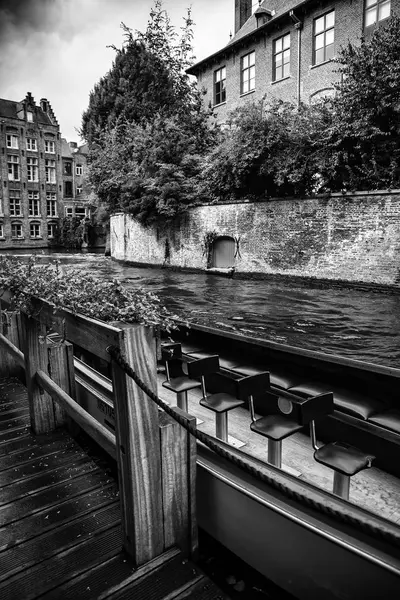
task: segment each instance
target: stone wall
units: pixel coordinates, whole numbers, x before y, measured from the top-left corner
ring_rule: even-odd
[[[207,263],[207,252],[204,246],[206,233],[214,232],[218,235],[234,237],[236,244],[235,273],[251,275],[280,275],[376,284],[400,287],[400,191],[388,193],[376,192],[341,196],[337,194],[327,198],[274,200],[256,203],[237,203],[199,206],[193,209],[169,226],[144,228],[127,215],[115,215],[111,222],[111,254],[114,259],[149,265],[167,265],[173,267],[205,270]]]

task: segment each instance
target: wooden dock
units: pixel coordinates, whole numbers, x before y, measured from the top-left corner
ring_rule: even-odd
[[[103,465],[91,458],[65,430],[56,430],[43,435],[33,435],[30,429],[28,398],[26,390],[18,380],[0,380],[0,596],[1,600],[66,599],[71,598],[104,600],[125,598],[170,600],[187,598],[210,600],[228,598],[205,575],[176,548],[170,549],[136,569],[129,555],[122,548],[121,513],[118,484]]]

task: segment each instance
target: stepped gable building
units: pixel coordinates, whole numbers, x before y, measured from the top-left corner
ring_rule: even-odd
[[[332,61],[341,46],[346,46],[349,42],[358,43],[363,33],[368,38],[379,24],[383,23],[395,12],[400,14],[400,0],[266,0],[255,3],[251,0],[235,0],[235,34],[225,47],[191,67],[187,73],[197,76],[198,88],[204,92],[204,102],[213,109],[219,123],[223,123],[229,111],[246,103],[277,98],[298,103],[308,103],[334,93],[333,84],[338,79],[337,64]]]
[[[62,189],[61,144],[59,125],[48,99],[41,99],[38,107],[29,92],[21,102],[0,99],[0,248],[31,247],[45,247],[53,243],[58,220],[62,212]]]
[[[62,158],[63,180],[64,215],[68,217],[80,217],[78,218],[90,217],[90,203],[93,198],[93,194],[88,183],[87,172],[87,165],[88,145],[84,144],[80,146],[75,142],[68,142],[62,137]]]

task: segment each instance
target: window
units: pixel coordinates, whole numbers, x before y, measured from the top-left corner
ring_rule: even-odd
[[[33,238],[40,238],[41,236],[40,225],[41,224],[32,222],[31,224],[30,222],[30,237]]]
[[[57,215],[56,193],[47,193],[46,195],[47,211],[47,216],[50,217],[56,217]]]
[[[73,195],[73,190],[72,181],[65,181],[64,186],[64,193],[65,197],[72,197]]]
[[[86,208],[81,206],[82,207],[76,207],[75,210],[75,216],[78,217],[86,217]]]
[[[71,176],[72,176],[72,163],[70,162],[65,162],[64,165],[64,175]]]
[[[7,159],[8,167],[8,179],[12,181],[19,181],[20,177],[19,162],[19,157],[14,155],[8,155]]]
[[[273,69],[273,81],[279,80],[289,76],[290,72],[290,33],[281,37],[274,42]]]
[[[80,195],[82,192],[82,188],[81,186],[77,186],[76,191],[76,195]]]
[[[33,113],[31,111],[27,111],[27,121],[29,122],[33,122]]]
[[[83,166],[81,165],[77,165],[76,168],[76,175],[81,176],[83,175]]]
[[[335,12],[334,10],[314,20],[314,57],[313,64],[316,65],[329,60],[333,58],[334,54],[334,34]]]
[[[27,157],[27,177],[28,181],[33,182],[37,182],[38,180],[38,160],[37,158]]]
[[[14,217],[21,216],[22,216],[21,202],[20,197],[20,192],[17,190],[10,190],[9,206],[10,208],[10,216]]]
[[[4,238],[4,230],[3,223],[0,223],[0,238]]]
[[[55,153],[55,142],[53,141],[45,140],[45,152],[48,153]]]
[[[26,141],[26,146],[27,150],[33,151],[37,151],[37,140],[34,138],[27,138]]]
[[[7,134],[6,137],[6,144],[7,148],[18,149],[19,147],[18,140],[18,136],[10,134]]]
[[[46,182],[49,183],[56,183],[56,176],[55,161],[53,160],[47,160],[46,158],[45,163],[45,172]]]
[[[50,239],[51,239],[55,237],[56,229],[57,226],[56,223],[48,223],[47,227],[48,237]]]
[[[390,0],[366,0],[365,5],[365,27],[371,26],[382,20],[386,19],[390,16],[391,8],[391,4]]]
[[[22,226],[22,224],[20,223],[12,223],[11,226],[11,237],[14,239],[23,239]]]
[[[29,215],[30,217],[34,216],[40,216],[40,205],[39,192],[35,192],[32,191],[28,192],[29,210]]]
[[[214,101],[215,105],[219,104],[226,101],[226,67],[222,67],[214,72]]]
[[[246,93],[255,89],[255,51],[252,52],[242,57],[241,62],[241,92],[242,94]]]
[[[68,217],[72,217],[73,215],[73,208],[71,207],[65,207],[65,216]]]

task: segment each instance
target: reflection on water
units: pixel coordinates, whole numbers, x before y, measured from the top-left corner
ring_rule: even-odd
[[[224,278],[208,274],[189,274],[162,269],[136,268],[117,263],[99,253],[62,253],[41,251],[36,254],[39,260],[46,262],[58,258],[64,267],[75,266],[105,279],[116,278],[122,280],[128,287],[143,287],[159,294],[170,310],[193,322],[222,327],[249,335],[295,346],[347,356],[360,360],[400,367],[400,296],[338,288],[326,289],[284,282],[250,281]],[[32,252],[20,250],[19,255],[27,256]]]

